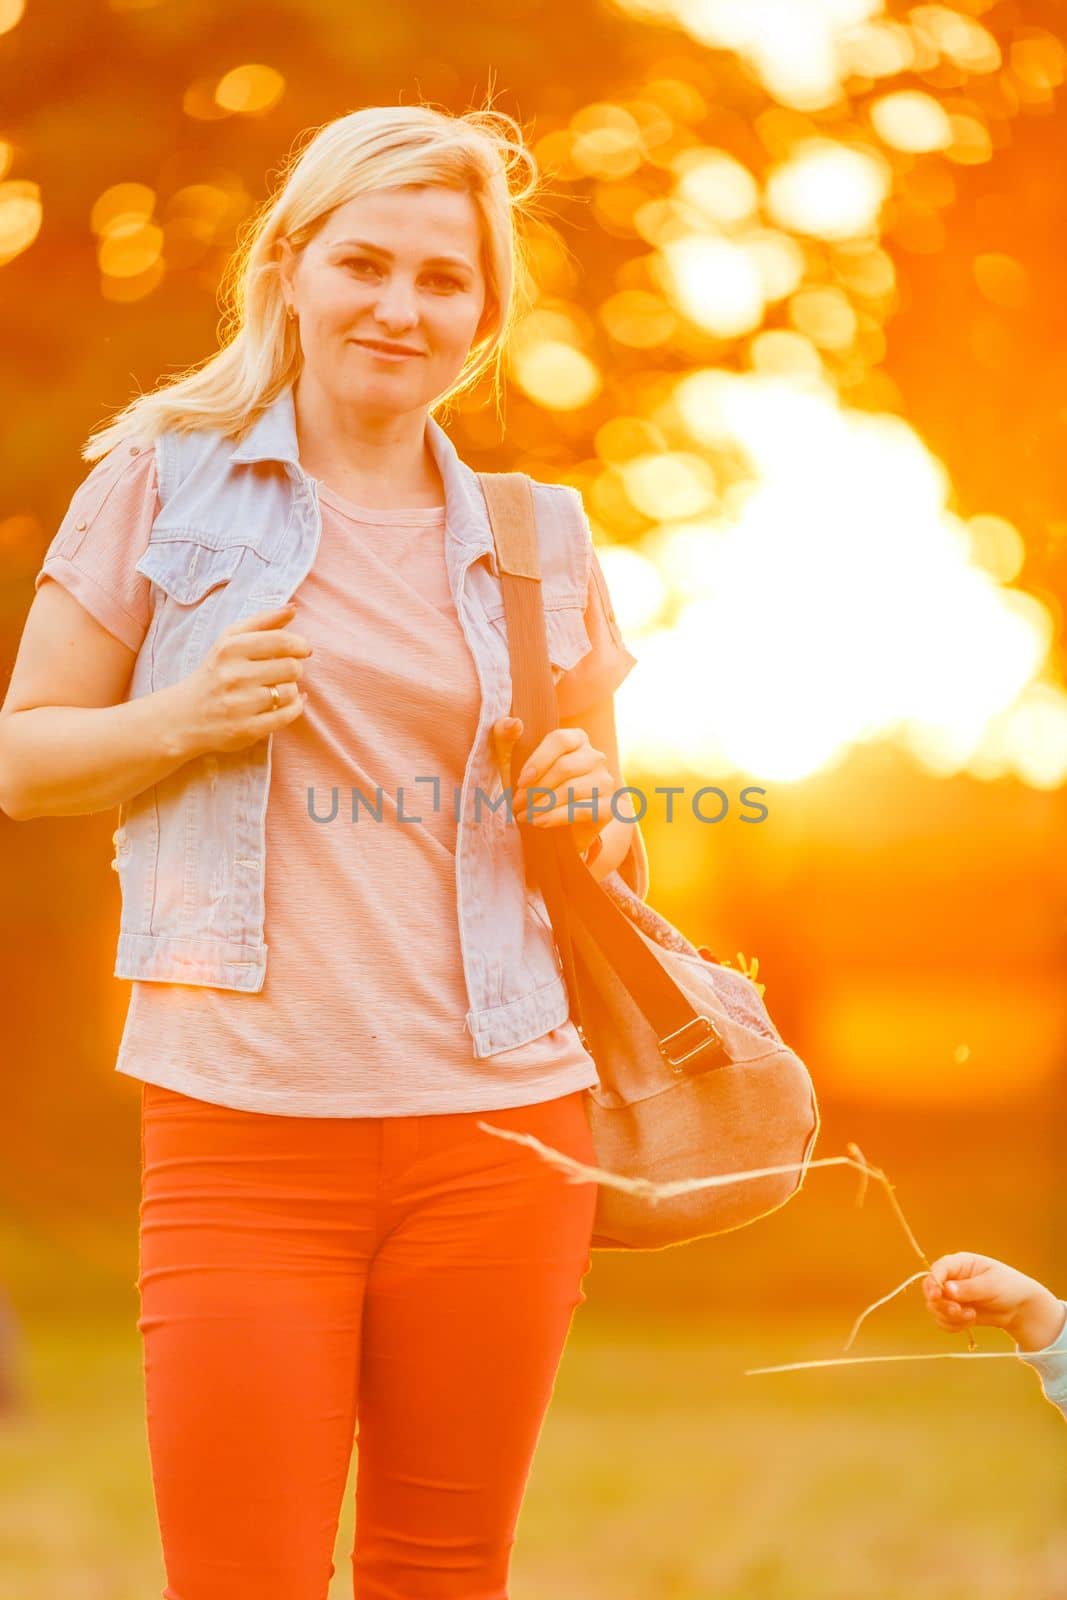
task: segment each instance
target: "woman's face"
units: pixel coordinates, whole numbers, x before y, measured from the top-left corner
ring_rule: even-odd
[[[485,308],[486,290],[481,264],[481,231],[478,211],[469,193],[440,186],[403,186],[369,192],[337,207],[299,256],[282,240],[282,276],[287,302],[295,308],[305,370],[338,404],[382,414],[407,412],[430,404],[452,383],[467,357]],[[410,354],[390,355],[375,351],[373,344],[400,345]]]

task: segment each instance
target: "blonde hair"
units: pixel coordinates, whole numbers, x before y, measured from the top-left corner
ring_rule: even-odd
[[[237,439],[300,371],[302,360],[297,332],[285,312],[277,241],[286,236],[299,253],[338,205],[376,188],[409,184],[435,184],[467,191],[478,208],[482,229],[486,303],[480,330],[454,383],[433,403],[432,412],[475,385],[490,367],[498,415],[503,387],[503,358],[513,325],[534,300],[526,231],[515,221],[533,212],[530,202],[538,186],[538,171],[516,120],[487,106],[458,115],[423,104],[366,107],[322,125],[286,162],[278,185],[249,223],[226,267],[220,290],[220,348],[204,361],[135,398],[89,437],[81,456],[92,462],[130,437],[151,443],[163,430],[218,429]]]

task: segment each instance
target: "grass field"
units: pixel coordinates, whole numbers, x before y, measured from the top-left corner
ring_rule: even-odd
[[[838,1354],[847,1328],[834,1321],[724,1327],[722,1320],[673,1324],[607,1315],[590,1301],[576,1317],[523,1506],[512,1570],[512,1600],[936,1600],[1063,1600],[1067,1595],[1067,1423],[1042,1399],[1035,1374],[1015,1362],[929,1363],[745,1378],[744,1368]],[[163,1578],[144,1433],[139,1342],[135,1327],[112,1316],[87,1321],[74,1303],[69,1316],[36,1318],[25,1328],[24,1413],[0,1426],[0,1597],[8,1600],[159,1600]],[[854,1354],[932,1348],[924,1329],[886,1314]],[[351,1600],[352,1473],[338,1537],[330,1600]],[[1009,1348],[1003,1336],[985,1331],[981,1349]]]

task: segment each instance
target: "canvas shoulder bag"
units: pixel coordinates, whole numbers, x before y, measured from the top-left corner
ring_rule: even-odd
[[[523,822],[519,826],[527,872],[544,896],[571,1002],[571,1015],[596,1066],[599,1082],[585,1092],[597,1166],[634,1182],[627,1190],[600,1183],[592,1240],[593,1249],[656,1249],[740,1228],[780,1208],[800,1190],[821,1124],[813,1082],[805,1064],[780,1036],[753,981],[712,958],[633,892],[617,872],[598,882],[583,861],[569,828],[540,829]],[[559,721],[543,612],[534,501],[527,476],[520,473],[481,473],[501,577],[513,686],[511,713],[525,724],[511,757],[513,773]],[[695,1180],[766,1169],[762,1177],[708,1187],[687,1187]],[[678,1186],[652,1194],[651,1185]]]

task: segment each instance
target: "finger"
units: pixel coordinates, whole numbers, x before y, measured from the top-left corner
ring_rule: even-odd
[[[287,681],[297,681],[302,678],[305,669],[303,661],[290,657],[278,658],[255,658],[255,664],[250,664],[248,671],[248,681],[259,684],[281,683]]]
[[[523,731],[523,724],[520,718],[507,717],[499,720],[494,726],[494,745],[499,759],[505,762],[509,759]]]
[[[278,728],[293,722],[305,712],[307,705],[307,696],[290,684],[280,689],[281,703],[276,710],[273,706],[263,713],[264,717],[270,719],[270,725]]]
[[[937,1327],[950,1334],[955,1334],[963,1331],[963,1327],[970,1324],[960,1322],[956,1320],[940,1316],[935,1316],[934,1321]]]
[[[610,804],[610,793],[592,783],[570,780],[555,787],[545,784],[530,785],[530,789],[517,789],[512,797],[513,813],[531,821],[543,822],[550,817],[558,817],[561,822],[586,822],[603,823]]]
[[[551,768],[530,782],[517,784],[516,792],[522,794],[527,787],[551,790],[565,797],[568,789],[573,789],[575,795],[589,800],[597,793],[601,807],[607,807],[614,789],[606,769],[599,766],[591,766],[583,762],[555,763]]]
[[[535,827],[561,827],[566,821],[566,805],[553,805],[549,811],[537,811],[537,795],[534,795],[533,809],[527,819]]]
[[[1002,1264],[991,1258],[968,1252],[959,1252],[947,1258],[939,1275],[945,1296],[957,1300],[979,1300],[990,1296],[995,1292],[997,1272],[1002,1270]]]
[[[544,782],[546,774],[560,758],[574,752],[588,743],[588,737],[583,729],[558,728],[549,732],[527,758],[515,781],[517,785],[529,785],[535,782]]]
[[[978,1314],[976,1307],[969,1305],[965,1306],[949,1299],[942,1298],[928,1303],[928,1309],[931,1315],[951,1325],[957,1326],[964,1322],[974,1320]]]
[[[521,719],[508,716],[497,721],[492,728],[494,754],[499,770],[502,785],[506,788],[511,784],[510,770],[511,758],[514,747],[522,733],[524,725]]]
[[[304,636],[294,632],[256,631],[240,635],[240,649],[250,659],[272,659],[282,656],[293,656],[308,657],[313,653],[310,644]]]
[[[931,1311],[932,1319],[936,1326],[945,1331],[955,1331],[955,1326],[948,1316],[935,1309]]]
[[[535,795],[534,809],[527,819],[535,826],[551,828],[587,823],[594,820],[590,810],[580,804],[581,796],[575,795],[573,804],[569,808],[566,799],[546,810],[537,809],[538,801]],[[527,820],[525,806],[523,812],[523,820]]]
[[[953,1322],[961,1322],[973,1319],[976,1313],[974,1305],[965,1306],[950,1300],[946,1300],[942,1304],[944,1314]]]
[[[227,625],[222,631],[232,633],[246,630],[252,626],[261,627],[270,627],[283,625],[295,615],[296,605],[291,602],[286,605],[256,613]]]
[[[976,1256],[970,1251],[957,1250],[946,1256],[939,1256],[929,1271],[941,1293],[945,1294],[945,1283],[957,1283],[978,1271],[982,1256]]]
[[[969,1304],[980,1302],[990,1297],[991,1291],[990,1277],[988,1271],[982,1271],[971,1277],[953,1278],[945,1280],[944,1293],[954,1302]]]
[[[958,1303],[951,1297],[946,1295],[944,1284],[931,1275],[924,1279],[922,1285],[924,1295],[928,1302],[941,1305],[950,1305]]]
[[[982,1268],[982,1258],[971,1252],[954,1252],[942,1255],[931,1265],[931,1275],[943,1286],[948,1280],[969,1277]]]
[[[273,685],[260,683],[253,686],[257,696],[261,696],[266,702],[262,709],[262,715],[273,714],[284,706],[289,706],[296,700],[303,698],[303,692],[297,683],[289,681]],[[279,704],[276,708],[273,702],[273,696],[269,693],[272,687],[277,688]]]
[[[550,742],[552,735],[550,734],[526,753],[517,775],[511,774],[510,782],[517,789],[536,784],[543,784],[543,775],[551,763],[552,757]],[[511,754],[515,753],[512,747]]]
[[[598,792],[601,805],[607,805],[615,790],[616,781],[607,761],[605,753],[591,746],[586,739],[577,747],[562,753],[541,771],[536,783],[562,792],[569,785],[582,786],[587,797]]]
[[[584,746],[576,751],[566,753],[530,775],[533,757],[528,759],[515,781],[515,794],[523,793],[528,788],[536,787],[561,792],[571,785],[589,798],[595,790],[602,795],[602,803],[606,803],[613,791],[612,777],[603,753]]]
[[[567,798],[566,791],[562,794],[546,785],[538,783],[533,785],[528,789],[516,790],[512,798],[513,814],[529,821],[543,818],[560,809],[566,814]],[[572,797],[575,806],[582,797],[576,791]]]

